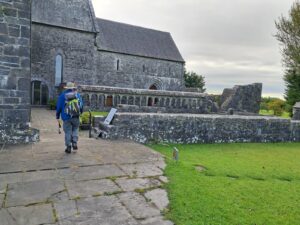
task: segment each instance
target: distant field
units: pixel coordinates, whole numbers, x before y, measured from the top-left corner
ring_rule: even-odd
[[[170,211],[166,213],[166,217],[172,219],[176,225],[217,225],[226,224],[256,225],[300,224],[300,143],[256,144],[249,143],[245,144],[202,144],[182,145],[151,145],[149,146],[167,156],[167,167],[164,174],[171,180],[166,186],[170,200]],[[172,146],[176,146],[179,150],[179,163],[172,161]],[[196,170],[196,165],[206,169],[201,172]]]
[[[262,115],[274,115],[274,114],[273,110],[268,110],[270,111],[264,110],[260,110],[259,114]],[[281,116],[281,117],[286,118],[290,118],[290,117],[289,113],[284,111],[282,115]]]

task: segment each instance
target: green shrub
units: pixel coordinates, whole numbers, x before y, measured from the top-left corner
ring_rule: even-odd
[[[56,108],[57,100],[55,99],[50,99],[48,103],[49,106],[51,110],[55,110]]]

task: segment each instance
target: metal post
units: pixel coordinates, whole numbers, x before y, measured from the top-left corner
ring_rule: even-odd
[[[173,149],[173,159],[177,162],[178,162],[179,156],[179,151],[175,146]]]
[[[92,136],[91,134],[92,128],[92,114],[90,108],[89,110],[89,138],[93,137]]]

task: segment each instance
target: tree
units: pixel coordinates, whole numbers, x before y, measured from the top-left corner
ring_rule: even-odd
[[[188,88],[199,88],[200,90],[200,92],[205,92],[206,89],[204,87],[205,85],[204,76],[196,74],[196,73],[192,71],[190,72],[184,71],[184,76],[185,86]]]
[[[285,97],[287,104],[287,110],[292,114],[292,108],[294,104],[300,100],[300,2],[297,0],[292,6],[290,11],[288,17],[281,16],[277,22],[275,22],[277,32],[275,36],[280,43],[283,59],[283,64],[285,68],[284,80],[286,85]]]
[[[274,115],[279,116],[281,116],[284,111],[285,103],[285,101],[275,98],[277,99],[274,99],[268,103],[268,107],[271,111],[272,109],[274,113]]]

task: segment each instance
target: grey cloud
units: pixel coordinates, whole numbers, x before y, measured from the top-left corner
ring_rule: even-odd
[[[232,86],[238,83],[264,82],[263,94],[283,95],[284,89],[284,83],[282,79],[281,57],[278,44],[273,35],[276,33],[274,22],[282,14],[286,15],[294,0],[151,0],[93,0],[95,10],[98,17],[170,32],[174,39],[186,62],[187,70],[192,70],[206,77],[207,88],[208,92],[222,92],[224,86]]]

